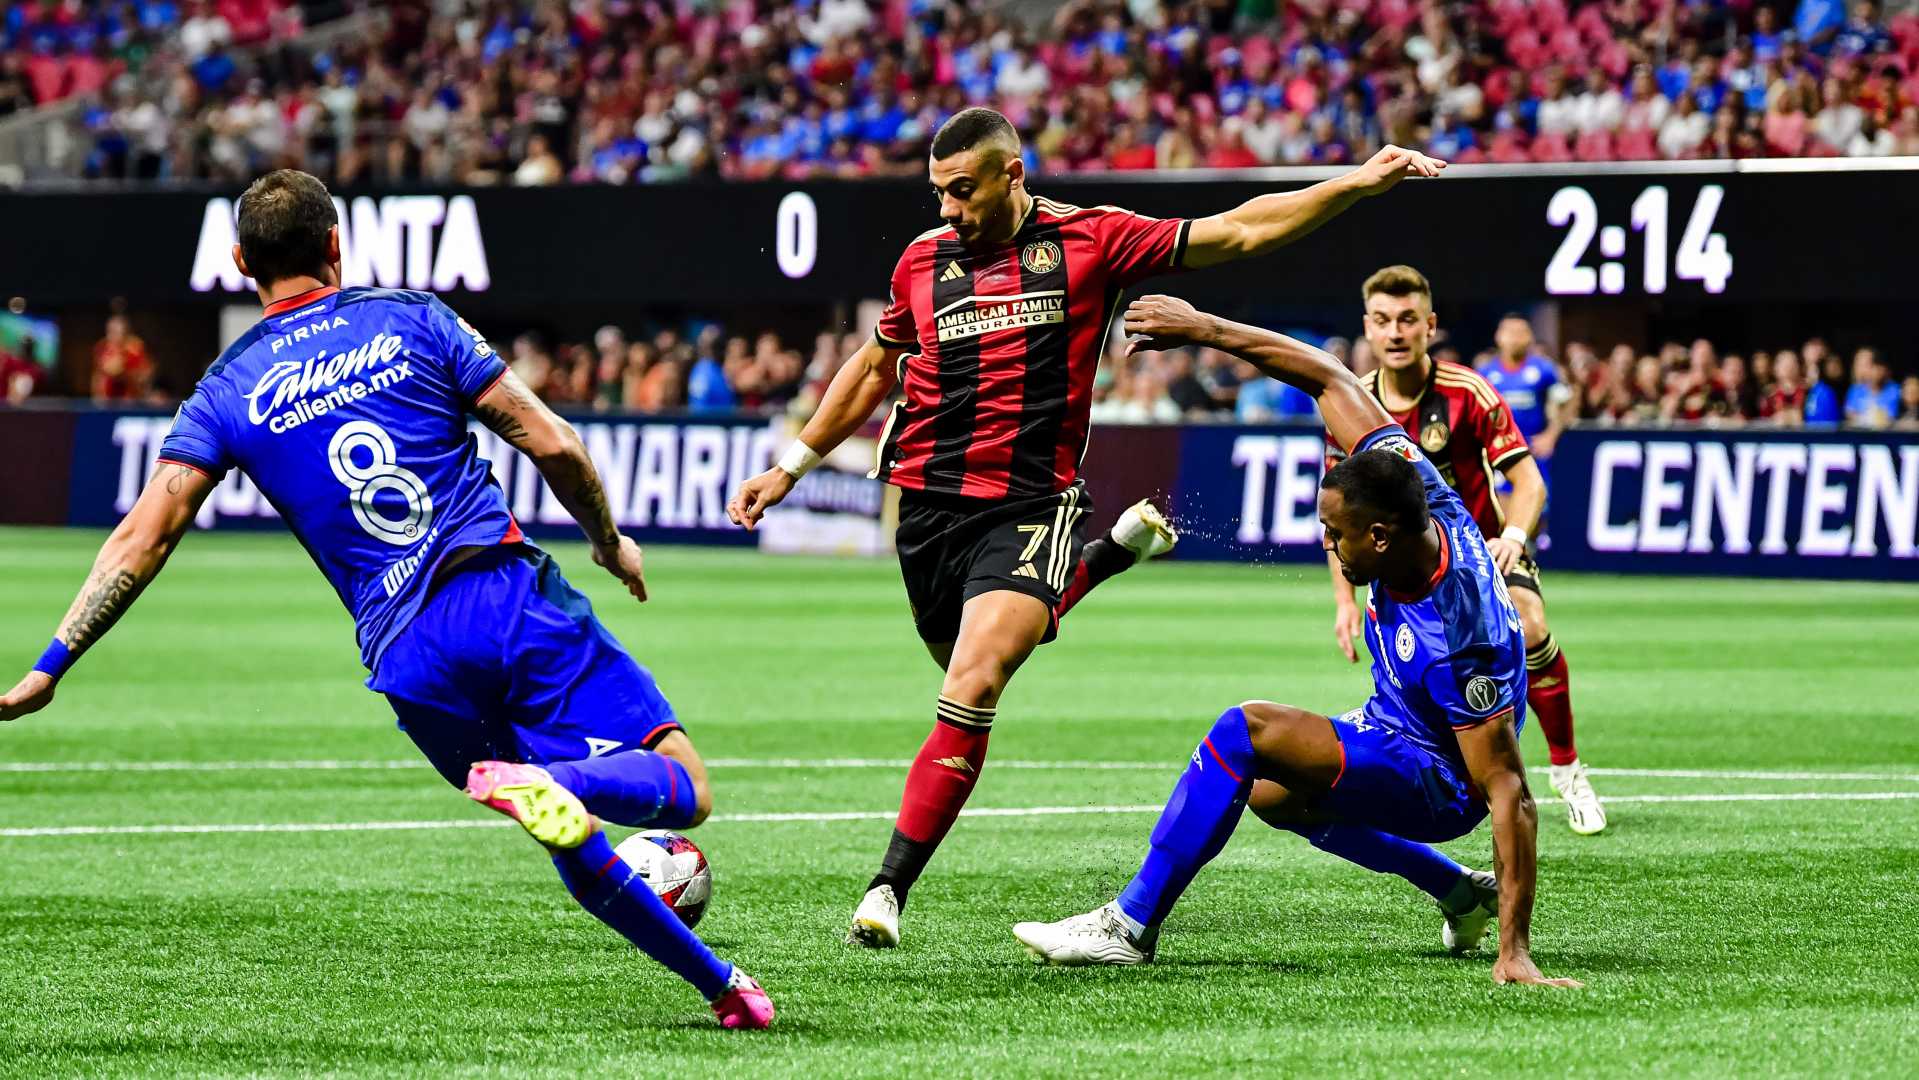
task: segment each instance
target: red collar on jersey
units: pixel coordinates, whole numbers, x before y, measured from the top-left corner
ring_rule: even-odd
[[[1440,544],[1440,559],[1438,567],[1422,591],[1416,594],[1402,594],[1389,586],[1385,589],[1395,602],[1403,604],[1417,602],[1430,595],[1450,568],[1450,549],[1445,529],[1439,526],[1436,530]]]
[[[325,298],[340,291],[336,286],[319,286],[313,289],[273,302],[264,308],[264,315],[270,317]]]

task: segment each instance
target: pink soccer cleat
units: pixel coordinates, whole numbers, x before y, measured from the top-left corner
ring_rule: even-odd
[[[711,1007],[722,1027],[730,1030],[739,1029],[759,1030],[769,1027],[775,1017],[775,1010],[770,998],[754,979],[735,966],[727,991],[711,1003]]]
[[[535,766],[499,761],[482,761],[471,766],[465,791],[472,799],[515,820],[535,839],[551,849],[576,849],[599,830],[599,823],[575,795],[559,784],[543,769]]]

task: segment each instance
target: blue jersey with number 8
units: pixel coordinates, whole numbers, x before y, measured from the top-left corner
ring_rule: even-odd
[[[363,664],[375,670],[383,649],[419,609],[440,559],[457,548],[520,541],[520,532],[467,427],[468,408],[502,376],[506,365],[479,333],[435,297],[421,292],[357,288],[334,292],[323,289],[269,308],[265,317],[224,351],[183,405],[158,457],[222,478],[230,468],[239,467],[276,508],[354,616]]]

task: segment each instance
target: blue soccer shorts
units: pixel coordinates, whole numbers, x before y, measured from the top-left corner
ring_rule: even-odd
[[[472,762],[503,760],[539,765],[650,747],[681,726],[653,678],[596,619],[587,600],[564,579],[552,557],[530,545],[508,544],[473,556],[452,571],[382,655],[367,686],[387,696],[402,728],[448,782],[463,787]]]
[[[1369,826],[1402,838],[1430,843],[1452,840],[1470,833],[1487,815],[1486,805],[1474,792],[1461,765],[1426,748],[1368,715],[1362,708],[1329,718],[1342,747],[1343,766],[1331,789],[1313,807],[1335,816],[1339,821]]]

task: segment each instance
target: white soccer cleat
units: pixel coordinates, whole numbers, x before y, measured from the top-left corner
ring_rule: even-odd
[[[1549,777],[1551,787],[1566,804],[1570,828],[1578,835],[1594,835],[1607,828],[1607,818],[1601,802],[1590,784],[1586,769],[1582,762],[1576,760],[1565,766],[1551,765]]]
[[[1052,923],[1024,922],[1013,926],[1013,934],[1038,961],[1059,966],[1134,965],[1152,961],[1155,934],[1150,932],[1145,941],[1135,940],[1126,922],[1111,903],[1096,910]]]
[[[1163,555],[1173,550],[1179,540],[1177,532],[1159,509],[1149,500],[1142,499],[1123,512],[1111,530],[1113,541],[1134,554],[1136,563]]]
[[[1497,918],[1498,908],[1497,882],[1493,874],[1483,871],[1467,871],[1468,877],[1475,894],[1475,905],[1463,913],[1456,914],[1442,910],[1444,917],[1442,940],[1447,949],[1456,955],[1472,952],[1478,948],[1490,924]]]
[[[891,886],[883,884],[869,889],[855,911],[846,941],[850,944],[856,944],[871,948],[894,948],[899,943],[899,903]]]

